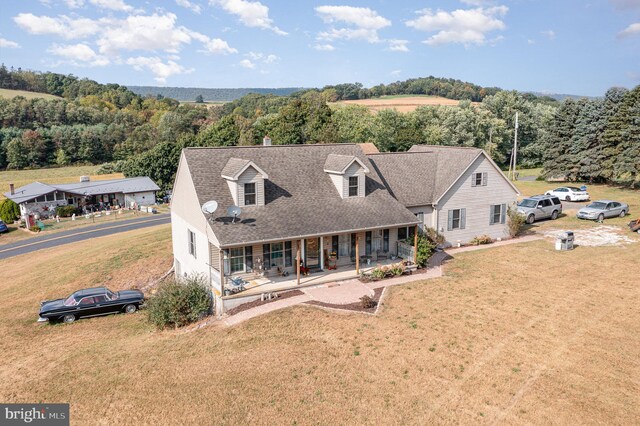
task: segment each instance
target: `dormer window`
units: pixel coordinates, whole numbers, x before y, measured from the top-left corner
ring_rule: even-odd
[[[351,197],[357,197],[358,195],[359,177],[357,176],[350,176],[349,179],[348,196]]]
[[[365,163],[356,156],[333,154],[329,154],[324,165],[324,171],[329,175],[341,198],[361,197],[365,197],[365,175],[370,172]]]
[[[268,178],[267,174],[251,160],[235,158],[230,158],[222,171],[222,177],[226,180],[234,202],[238,207],[251,206],[265,206],[265,182]]]
[[[256,205],[256,184],[254,183],[245,183],[244,186],[244,205],[247,206]]]

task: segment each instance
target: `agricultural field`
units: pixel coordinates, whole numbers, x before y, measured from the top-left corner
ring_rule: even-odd
[[[355,104],[365,106],[375,112],[385,109],[394,109],[399,112],[411,112],[420,106],[435,106],[439,105],[446,106],[457,106],[460,101],[445,98],[436,96],[404,95],[399,95],[395,96],[386,96],[378,98],[340,101],[333,104],[334,106]]]
[[[634,274],[623,265],[634,265],[640,255],[640,236],[629,233],[634,242],[618,246],[596,247],[584,246],[569,252],[556,252],[548,239],[456,254],[445,266],[445,277],[390,288],[378,315],[340,314],[304,305],[269,314],[228,329],[214,324],[193,332],[156,330],[146,321],[144,312],[88,319],[69,325],[35,324],[39,301],[63,296],[80,287],[105,285],[115,290],[144,285],[163,274],[171,265],[171,227],[164,225],[60,247],[0,261],[0,323],[2,363],[0,367],[0,400],[5,402],[70,401],[72,425],[101,422],[154,424],[227,423],[322,424],[326,423],[363,424],[495,423],[518,424],[634,424],[640,416],[640,393],[638,389],[638,360],[640,356],[640,294]],[[609,187],[591,187],[592,194],[633,201],[632,211],[640,212],[636,194]],[[534,227],[573,227],[570,216],[534,225]],[[545,182],[521,182],[523,194],[541,193]]]
[[[45,93],[33,92],[21,90],[16,90],[0,88],[0,97],[11,99],[17,96],[21,96],[27,98],[25,99],[30,99],[41,98],[49,100],[54,99],[63,99],[57,96]]]

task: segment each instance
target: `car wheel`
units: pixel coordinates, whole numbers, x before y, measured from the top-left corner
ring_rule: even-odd
[[[63,322],[67,324],[73,323],[76,319],[76,316],[73,314],[65,314],[63,318]]]
[[[556,220],[558,218],[559,214],[557,210],[554,210],[551,216],[552,221],[553,220]]]
[[[533,224],[535,221],[535,216],[532,214],[530,214],[527,218],[526,222],[529,224]]]
[[[620,214],[620,217],[625,217],[626,215],[626,211],[622,210]]]
[[[604,214],[601,213],[598,217],[597,220],[599,222],[603,222],[604,218]]]
[[[571,200],[570,196],[566,196],[565,199],[565,201],[570,202]]]
[[[135,313],[137,309],[137,306],[133,304],[129,304],[125,306],[124,310],[125,312],[130,314],[131,313]]]

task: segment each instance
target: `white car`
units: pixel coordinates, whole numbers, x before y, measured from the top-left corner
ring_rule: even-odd
[[[544,194],[548,195],[552,195],[557,197],[564,201],[589,201],[590,197],[587,191],[576,187],[560,187],[553,190],[548,191]]]

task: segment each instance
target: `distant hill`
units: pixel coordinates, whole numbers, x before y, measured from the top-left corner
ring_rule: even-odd
[[[53,95],[45,93],[28,91],[22,90],[16,90],[0,88],[0,97],[11,99],[17,96],[21,96],[27,99],[42,98],[49,100],[54,99],[61,99],[60,97]]]
[[[194,101],[198,95],[202,96],[204,101],[215,102],[225,101],[226,102],[238,99],[250,93],[265,94],[271,94],[281,96],[287,96],[295,92],[306,89],[293,87],[285,88],[204,88],[182,87],[167,87],[145,86],[127,86],[128,89],[137,94],[143,96],[155,96],[160,95],[180,101]]]
[[[530,93],[536,96],[541,97],[549,97],[554,99],[558,101],[562,101],[566,99],[579,99],[584,98],[591,99],[595,99],[598,97],[588,96],[568,94],[545,93],[543,92],[522,92],[525,93]]]

